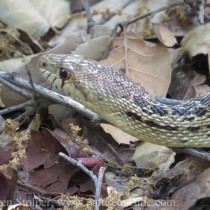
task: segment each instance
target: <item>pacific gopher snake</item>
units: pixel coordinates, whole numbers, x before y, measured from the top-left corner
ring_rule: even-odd
[[[39,67],[42,74],[54,87],[69,95],[76,100],[91,110],[95,112],[101,117],[117,127],[134,136],[141,140],[161,145],[176,147],[210,147],[210,94],[199,96],[177,105],[168,105],[160,102],[153,98],[138,84],[132,81],[125,75],[121,72],[110,67],[90,60],[86,60],[82,57],[77,55],[65,55],[47,54],[40,57]]]

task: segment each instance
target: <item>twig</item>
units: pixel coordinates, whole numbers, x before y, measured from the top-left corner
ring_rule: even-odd
[[[31,99],[32,98],[32,94],[29,93],[23,90],[12,84],[6,80],[2,77],[0,75],[0,83],[4,85],[8,88],[12,90],[22,96],[27,99]],[[10,74],[12,74],[11,72]]]
[[[96,24],[97,25],[102,25],[104,24],[114,16],[118,14],[116,12],[112,12],[109,16],[110,17],[104,18]],[[91,17],[92,19],[92,15],[89,15],[87,12],[86,5],[84,4],[86,0],[83,0],[83,4],[85,11],[85,13],[83,12],[80,14],[86,14],[87,18]],[[137,0],[129,0],[121,7],[123,8],[127,7],[129,4]],[[95,25],[95,21],[94,24]]]
[[[108,18],[104,19],[103,19],[97,24],[99,25],[103,25],[104,24],[114,16],[117,14],[114,12],[112,12],[109,16]],[[128,0],[122,7],[122,9],[127,7],[130,3],[134,2],[136,0]]]
[[[182,1],[178,1],[176,2],[168,4],[170,5],[165,6],[153,11],[151,11],[147,13],[134,18],[135,19],[129,20],[131,21],[126,21],[122,23],[117,24],[114,29],[113,31],[113,35],[117,33],[116,32],[119,26],[122,30],[122,28],[127,27],[129,27],[127,26],[141,19],[143,19],[150,16],[160,12],[171,8],[172,7],[180,5],[184,5],[186,3]]]
[[[86,13],[87,21],[87,33],[90,33],[91,28],[95,25],[95,21],[93,20],[90,8],[89,1],[90,0],[83,0],[82,3],[83,1],[83,5]]]
[[[171,148],[174,152],[179,153],[183,153],[191,155],[195,157],[201,158],[201,159],[205,160],[210,161],[210,153],[196,149],[190,148],[173,148],[175,147]]]
[[[25,118],[35,113],[36,111],[36,107],[32,107],[32,108],[20,115],[16,118],[15,117],[15,121],[19,122],[23,120]]]
[[[101,120],[99,116],[95,113],[86,108],[82,105],[71,98],[69,96],[67,97],[55,92],[41,86],[34,84],[36,91],[39,95],[51,101],[62,104],[66,106],[74,109],[78,112],[82,114],[92,120],[96,122]],[[0,73],[0,78],[25,89],[31,91],[32,89],[31,85],[30,85],[29,81],[26,80],[11,73],[1,72]]]
[[[68,156],[61,152],[59,154],[60,158],[61,157],[65,160],[73,165],[77,166],[88,175],[89,175],[92,180],[94,181],[95,187],[95,198],[96,202],[94,210],[99,210],[100,204],[100,197],[102,184],[102,180],[106,169],[106,167],[102,167],[100,168],[98,178],[97,177],[92,171],[85,167],[81,161],[78,161]]]
[[[32,100],[25,102],[17,105],[6,108],[7,109],[0,110],[0,115],[8,114],[9,113],[17,110],[22,109],[28,106],[32,106],[35,105],[34,101]]]
[[[32,88],[34,97],[37,98],[38,98],[37,93],[35,89],[31,74],[30,68],[29,65],[25,65],[25,68],[27,72],[29,78],[29,82]]]

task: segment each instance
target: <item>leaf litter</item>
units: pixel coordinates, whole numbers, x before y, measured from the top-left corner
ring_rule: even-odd
[[[9,142],[1,144],[0,161],[2,166],[6,166],[0,175],[0,196],[1,200],[7,199],[6,195],[11,188],[8,182],[14,174],[14,170],[20,171],[10,164],[24,165],[28,178],[27,183],[17,182],[17,188],[21,193],[22,198],[27,197],[26,189],[37,195],[36,199],[46,195],[58,201],[72,199],[79,203],[72,208],[77,209],[82,208],[91,209],[92,196],[95,192],[94,182],[81,169],[66,162],[59,157],[58,153],[62,152],[75,159],[80,161],[97,175],[101,166],[108,165],[108,170],[106,174],[108,182],[103,179],[102,186],[102,195],[109,204],[114,200],[119,202],[125,201],[119,205],[103,205],[112,209],[123,209],[133,206],[132,209],[141,209],[142,205],[146,209],[190,209],[201,206],[205,208],[209,194],[209,163],[205,161],[185,155],[176,153],[166,147],[139,142],[116,128],[101,124],[102,129],[94,127],[87,119],[73,112],[65,115],[68,110],[61,106],[52,106],[49,112],[53,114],[33,121],[39,121],[36,126],[31,124],[30,128],[35,128],[40,131],[31,131],[28,139],[19,145],[13,141],[11,136],[1,134],[1,138]],[[110,20],[105,23],[106,27],[101,27],[98,31],[92,32],[91,36],[80,30],[86,29],[87,23],[83,13],[71,16],[71,20],[59,38],[58,33],[52,43],[64,42],[46,53],[69,53],[80,54],[86,57],[112,66],[124,72],[132,79],[139,83],[153,96],[164,96],[169,95],[174,98],[185,100],[201,94],[208,90],[208,80],[205,76],[206,72],[196,72],[202,62],[194,58],[199,54],[208,56],[208,24],[196,28],[193,22],[189,23],[184,6],[165,12],[158,17],[161,24],[156,25],[148,18],[139,21],[118,37],[110,37],[110,30],[106,29],[107,26],[116,27],[116,21],[130,19],[140,12],[146,13],[166,4],[162,1],[155,4],[137,1],[124,8],[121,0],[115,8],[108,0],[93,6],[94,21],[101,21],[105,17]],[[36,55],[28,64],[32,70],[33,82],[48,85],[39,74],[36,65],[39,55]],[[177,34],[184,36],[182,43],[183,51],[172,60],[176,48],[167,49],[166,47],[173,47],[176,42]],[[15,94],[8,101],[8,93],[3,89],[1,96],[6,107],[20,103]],[[46,19],[42,24],[38,24],[41,34],[45,33],[51,27],[55,27],[55,23],[45,23]],[[27,77],[24,73],[24,65],[14,69],[15,64],[12,60],[10,69]],[[62,109],[62,117],[55,115],[56,109]],[[38,128],[44,126],[57,128],[53,131],[46,128],[41,130]],[[180,67],[181,62],[187,57],[185,65]],[[65,30],[71,33],[66,40]],[[25,155],[19,152],[25,147]],[[172,204],[164,205],[163,200],[166,204],[168,199]],[[23,28],[33,37],[29,29]],[[172,62],[177,71],[171,69]],[[18,27],[18,23],[14,23],[13,27]],[[188,33],[189,28],[195,28]],[[158,39],[162,44],[157,44]],[[102,4],[104,10],[100,10]],[[5,69],[4,63],[1,68]],[[12,14],[12,10],[7,14]],[[80,197],[72,196],[76,194]]]

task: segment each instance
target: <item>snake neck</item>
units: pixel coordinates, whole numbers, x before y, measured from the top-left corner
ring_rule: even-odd
[[[97,104],[98,101],[102,101],[99,105],[103,107],[104,104],[109,107],[111,107],[110,104],[106,104],[105,99],[109,101],[113,101],[113,107],[115,107],[115,111],[120,108],[127,111],[125,111],[127,116],[132,116],[133,118],[140,119],[148,124],[153,125],[159,127],[164,126],[169,128],[174,126],[175,130],[184,127],[187,129],[195,130],[200,128],[206,119],[207,127],[210,119],[210,114],[209,110],[210,104],[210,94],[207,94],[193,98],[177,105],[170,105],[162,103],[151,97],[147,91],[141,86],[137,83],[131,80],[125,75],[121,71],[116,71],[109,67],[104,68],[100,68],[97,72],[97,76],[93,75],[88,76],[84,73],[78,75],[78,83],[76,86],[84,90],[84,94],[88,95],[88,101],[91,101],[91,104]],[[96,111],[100,113],[100,109]]]

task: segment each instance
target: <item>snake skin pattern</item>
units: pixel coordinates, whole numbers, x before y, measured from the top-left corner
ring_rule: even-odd
[[[160,102],[151,97],[145,89],[135,82],[131,80],[122,72],[111,67],[91,60],[87,60],[78,55],[54,54],[49,54],[40,56],[39,63],[39,68],[44,78],[56,88],[73,98],[88,108],[113,125],[121,129],[140,140],[166,146],[177,147],[210,147],[210,94],[199,96],[177,105],[168,105]]]

